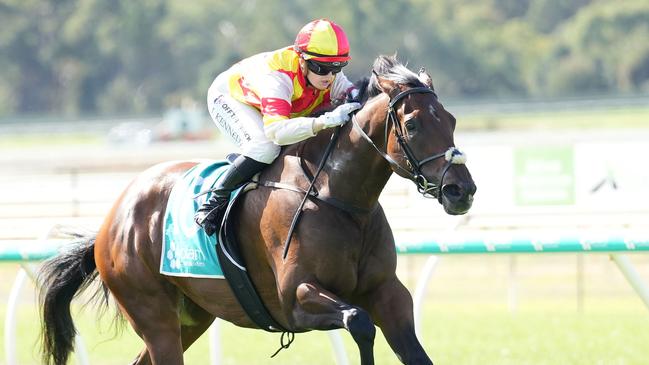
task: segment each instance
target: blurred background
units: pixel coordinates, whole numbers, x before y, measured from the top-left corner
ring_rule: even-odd
[[[582,0],[471,0],[295,1],[65,0],[0,1],[0,244],[38,240],[56,223],[96,229],[118,195],[136,174],[155,163],[172,159],[221,158],[234,147],[217,132],[205,109],[205,93],[213,78],[239,59],[292,44],[297,31],[311,19],[326,17],[343,26],[350,40],[352,60],[344,71],[352,81],[368,75],[375,57],[395,53],[414,70],[427,67],[443,105],[457,117],[456,145],[468,154],[468,164],[478,187],[473,209],[463,217],[446,217],[435,201],[423,199],[409,182],[393,176],[381,199],[398,240],[432,240],[443,234],[468,235],[515,232],[529,237],[570,232],[587,235],[649,231],[649,4],[646,0],[610,1]],[[428,288],[423,318],[424,346],[437,364],[646,364],[649,357],[649,312],[606,254],[443,255]],[[275,337],[224,325],[223,363],[332,364],[326,337],[319,334],[300,335],[290,350],[269,361],[278,341]],[[114,340],[108,321],[97,322],[92,309],[77,315],[93,364],[122,364],[132,359],[143,346],[129,328]],[[19,314],[20,364],[38,364],[36,310],[32,289],[23,289]],[[399,276],[413,292],[427,257],[405,256],[399,258]],[[5,321],[6,301],[20,263],[0,263],[0,317]],[[208,364],[205,337],[189,352],[187,364]],[[628,254],[643,280],[649,281],[649,255]],[[384,340],[377,340],[378,363],[398,364]],[[354,346],[343,333],[352,361],[357,361]],[[326,355],[314,359],[315,351]]]

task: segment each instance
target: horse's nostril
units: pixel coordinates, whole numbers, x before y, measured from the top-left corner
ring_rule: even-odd
[[[475,195],[477,188],[475,184],[474,183],[470,183],[465,186],[465,191],[466,191],[468,195]]]
[[[459,185],[455,184],[447,184],[442,187],[442,194],[447,198],[451,200],[458,200],[462,195],[462,191]]]

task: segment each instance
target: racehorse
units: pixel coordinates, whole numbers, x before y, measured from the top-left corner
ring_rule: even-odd
[[[455,118],[441,105],[426,71],[413,72],[393,57],[381,56],[375,60],[371,76],[361,84],[363,107],[338,131],[325,132],[305,141],[284,148],[279,158],[260,175],[260,180],[273,181],[306,189],[309,184],[305,170],[313,176],[323,151],[334,133],[340,133],[313,186],[323,199],[307,199],[284,259],[283,247],[293,215],[305,195],[294,190],[263,186],[245,193],[233,209],[237,238],[251,278],[263,302],[275,321],[290,332],[346,328],[359,347],[361,364],[374,364],[373,346],[377,324],[400,361],[406,364],[433,364],[415,335],[412,297],[396,275],[396,254],[393,233],[377,199],[393,172],[413,181],[423,195],[436,198],[448,214],[464,214],[471,207],[476,187],[464,162],[464,156],[454,145]],[[197,162],[184,161],[159,164],[138,175],[117,200],[97,233],[83,239],[73,248],[48,261],[41,270],[41,302],[43,329],[43,360],[48,364],[64,365],[72,349],[75,331],[70,312],[71,299],[99,277],[104,299],[113,296],[120,310],[146,345],[133,364],[183,364],[183,353],[218,317],[243,327],[257,328],[238,303],[232,289],[225,280],[166,276],[159,273],[163,220],[168,198],[175,182]]]

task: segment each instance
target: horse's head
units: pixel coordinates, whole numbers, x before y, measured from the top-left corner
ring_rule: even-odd
[[[423,69],[417,75],[397,61],[395,57],[380,56],[374,64],[367,92],[369,97],[383,94],[388,97],[378,98],[378,102],[387,103],[387,109],[381,108],[381,116],[373,118],[376,123],[384,123],[386,157],[394,172],[415,182],[419,191],[425,196],[437,198],[448,214],[465,214],[471,206],[476,187],[465,164],[466,156],[455,147],[453,135],[456,123],[454,116],[443,107],[434,91],[431,78]]]

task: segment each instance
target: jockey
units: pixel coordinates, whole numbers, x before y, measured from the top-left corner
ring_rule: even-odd
[[[349,120],[349,113],[361,107],[359,103],[342,104],[332,111],[315,118],[307,116],[317,108],[344,100],[350,95],[353,100],[358,92],[341,70],[350,61],[348,40],[342,28],[333,22],[325,19],[319,19],[306,24],[298,33],[294,45],[252,56],[237,63],[217,77],[208,90],[207,103],[210,114],[217,127],[240,148],[241,153],[219,180],[219,185],[214,188],[210,199],[199,208],[194,219],[210,236],[217,230],[230,197],[231,191],[273,162],[280,153],[280,146],[292,144],[310,138],[324,129],[342,125]]]

